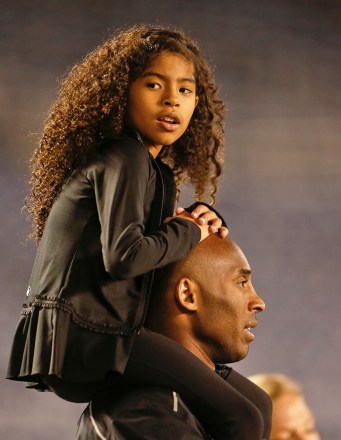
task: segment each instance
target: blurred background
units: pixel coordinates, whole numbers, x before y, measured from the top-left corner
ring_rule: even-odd
[[[12,337],[17,323],[35,253],[35,245],[26,240],[30,228],[21,210],[27,190],[28,160],[37,142],[47,110],[55,98],[58,81],[68,68],[119,28],[140,23],[172,24],[181,28],[198,41],[205,55],[215,67],[215,75],[228,109],[226,131],[227,149],[217,206],[227,219],[231,236],[243,248],[254,271],[254,285],[267,304],[267,311],[261,315],[249,356],[234,368],[246,375],[264,372],[279,372],[289,375],[301,384],[317,419],[317,426],[325,440],[341,439],[340,410],[341,343],[338,322],[341,311],[340,271],[341,253],[340,223],[341,199],[340,106],[341,28],[341,2],[328,0],[239,0],[175,0],[169,1],[77,0],[41,1],[1,0],[0,35],[1,62],[0,77],[0,131],[1,263],[0,267],[2,306],[0,310],[1,340],[1,382],[0,438],[6,440],[65,440],[74,438],[77,420],[84,407],[59,400],[54,395],[26,390],[22,384],[4,380]],[[190,191],[185,190],[182,203],[192,200]]]

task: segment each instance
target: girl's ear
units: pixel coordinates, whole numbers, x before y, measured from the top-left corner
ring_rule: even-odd
[[[180,308],[184,311],[193,312],[197,310],[198,306],[198,287],[196,283],[187,278],[183,278],[178,281],[176,286],[175,293],[175,298],[176,302]]]
[[[196,107],[199,101],[199,96],[196,95],[195,100],[195,107]]]

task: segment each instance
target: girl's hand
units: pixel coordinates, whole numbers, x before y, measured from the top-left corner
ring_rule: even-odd
[[[208,225],[210,233],[215,233],[219,231],[219,235],[223,238],[226,238],[228,234],[228,228],[222,226],[222,221],[215,212],[210,210],[207,206],[203,205],[197,205],[193,211],[189,214],[192,219],[194,219],[199,226]],[[184,213],[185,209],[181,207],[175,209],[176,216],[178,216]]]
[[[200,228],[201,236],[200,241],[204,240],[206,238],[210,235],[214,233],[215,232],[210,230],[209,225],[205,224],[201,224],[197,222],[195,218],[192,217],[190,213],[184,210],[179,215],[178,213],[176,217],[169,217],[164,220],[164,223],[168,223],[170,221],[174,218],[182,218],[189,221],[196,223],[196,225]]]
[[[188,211],[183,210],[183,212],[179,214],[177,214],[176,218],[182,218],[195,223],[199,227],[201,232],[201,236],[200,241],[204,240],[205,238],[218,231],[214,231],[210,230],[210,227],[206,222],[202,223],[198,223],[196,219],[191,216],[191,213],[187,212]]]

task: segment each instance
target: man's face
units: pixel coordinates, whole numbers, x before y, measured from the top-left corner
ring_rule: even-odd
[[[195,335],[202,348],[214,363],[223,363],[239,361],[247,356],[249,344],[255,339],[251,329],[257,325],[256,313],[265,310],[265,305],[261,298],[256,294],[251,282],[251,272],[250,267],[243,253],[231,240],[215,239],[213,258],[215,264],[209,264],[213,261],[210,258],[208,266],[200,274],[200,293],[199,298],[200,304],[194,326]]]

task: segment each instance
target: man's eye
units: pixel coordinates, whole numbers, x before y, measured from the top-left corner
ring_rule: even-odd
[[[148,82],[147,87],[153,89],[157,89],[161,88],[160,84],[156,83],[149,83]]]

